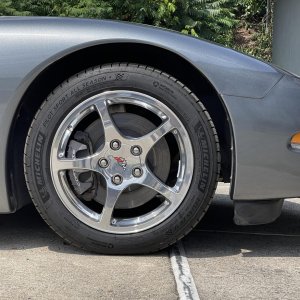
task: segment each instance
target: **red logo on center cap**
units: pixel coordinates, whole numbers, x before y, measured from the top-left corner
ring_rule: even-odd
[[[118,164],[120,166],[125,170],[126,170],[127,164],[127,162],[125,158],[121,157],[113,157]]]

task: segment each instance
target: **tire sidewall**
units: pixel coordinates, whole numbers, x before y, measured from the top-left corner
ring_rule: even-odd
[[[137,66],[110,66],[94,68],[76,75],[57,88],[46,100],[37,114],[30,131],[25,152],[25,163],[28,183],[34,203],[48,224],[65,239],[71,243],[89,250],[105,253],[137,253],[154,251],[165,247],[174,242],[189,231],[200,219],[206,210],[215,189],[218,170],[217,161],[217,148],[214,134],[209,118],[193,94],[181,84],[166,74]],[[138,91],[149,95],[159,100],[170,108],[179,118],[187,130],[192,144],[194,157],[194,171],[190,188],[185,198],[175,212],[167,219],[155,227],[138,233],[117,235],[98,231],[88,226],[74,217],[63,204],[56,192],[52,181],[50,169],[50,154],[53,138],[59,126],[68,113],[81,102],[96,94],[106,91],[119,89]]]

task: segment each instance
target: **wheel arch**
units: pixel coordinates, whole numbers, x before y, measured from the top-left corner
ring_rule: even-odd
[[[221,152],[221,175],[224,181],[229,182],[232,170],[232,158],[231,147],[233,143],[233,134],[229,115],[226,110],[225,104],[216,89],[206,77],[194,66],[188,61],[175,52],[153,45],[134,42],[118,42],[114,43],[99,44],[87,46],[83,48],[74,50],[51,63],[40,72],[31,83],[22,97],[11,126],[7,148],[6,173],[8,191],[13,207],[16,209],[20,208],[31,201],[27,191],[23,170],[23,152],[26,136],[33,118],[38,109],[44,100],[52,90],[67,78],[91,66],[116,62],[127,62],[148,65],[166,72],[180,81],[193,91],[205,106],[211,117],[217,130],[220,142]]]

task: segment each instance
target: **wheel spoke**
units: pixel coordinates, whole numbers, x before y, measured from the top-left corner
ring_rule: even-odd
[[[99,225],[99,229],[106,229],[110,227],[111,227],[112,216],[113,214],[114,208],[117,202],[117,201],[123,190],[121,189],[116,189],[108,186],[107,188],[106,197],[105,203],[100,217]]]
[[[112,119],[108,109],[108,104],[106,100],[101,100],[96,103],[96,106],[102,122],[104,130],[105,138],[106,142],[115,139],[122,139],[122,136],[119,131],[116,127]]]
[[[64,170],[76,169],[85,170],[96,171],[97,166],[97,162],[95,162],[95,158],[99,155],[92,155],[94,156],[90,156],[83,158],[77,158],[71,159],[65,158],[59,159],[61,158],[57,158],[54,162],[52,160],[52,166],[53,170],[57,171]]]
[[[172,202],[177,200],[180,195],[178,191],[174,188],[168,186],[164,183],[158,178],[157,178],[149,169],[146,174],[146,176],[143,182],[141,182],[141,184],[148,187],[149,188],[154,190],[163,196],[167,199]]]
[[[144,136],[138,139],[137,143],[145,150],[145,154],[163,137],[172,130],[175,129],[175,128],[171,122],[170,120],[167,120],[157,128],[151,132]]]

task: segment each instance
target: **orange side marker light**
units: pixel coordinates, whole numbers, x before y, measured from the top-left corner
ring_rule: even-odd
[[[300,132],[297,133],[292,137],[291,142],[291,148],[295,150],[299,150],[300,152]]]

